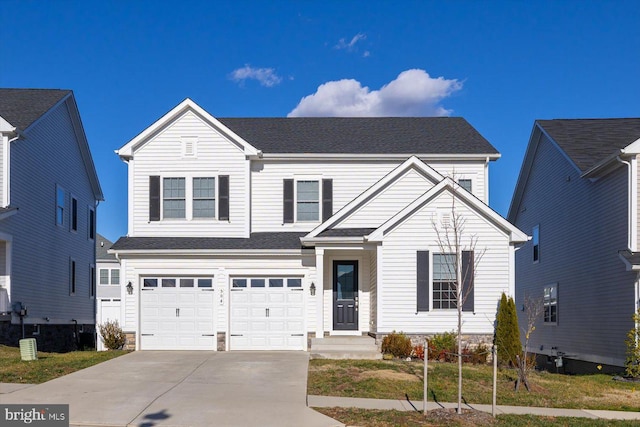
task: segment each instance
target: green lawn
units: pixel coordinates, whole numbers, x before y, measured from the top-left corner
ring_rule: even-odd
[[[78,351],[66,353],[52,353],[38,352],[38,359],[33,361],[22,361],[19,348],[0,345],[0,382],[11,383],[39,384],[50,380],[88,367],[122,355],[128,353],[127,351],[106,351],[102,352],[90,351]]]
[[[497,404],[502,405],[640,411],[640,383],[629,383],[613,381],[611,376],[602,374],[571,376],[541,372],[532,373],[530,379],[532,390],[528,392],[522,388],[518,393],[514,391],[515,372],[511,370],[500,370],[498,374]],[[308,390],[309,395],[319,395],[395,399],[405,399],[405,393],[414,401],[421,401],[423,393],[423,362],[348,360],[312,360],[309,367]],[[428,379],[429,401],[457,402],[457,365],[452,363],[430,362]],[[492,367],[481,365],[465,365],[463,372],[463,396],[469,403],[490,404],[492,396]]]

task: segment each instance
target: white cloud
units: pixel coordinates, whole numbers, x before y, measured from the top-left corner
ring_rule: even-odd
[[[311,117],[315,116],[352,117],[409,116],[449,116],[453,110],[448,110],[440,105],[441,101],[462,88],[463,83],[456,79],[447,79],[443,77],[433,78],[425,71],[420,69],[411,69],[401,72],[396,79],[383,86],[378,90],[372,90],[353,79],[346,79],[335,81],[330,81],[319,86],[315,93],[304,97],[288,115],[290,117]]]
[[[366,35],[363,33],[357,33],[348,43],[345,38],[340,39],[338,43],[334,46],[336,50],[337,49],[344,49],[349,51],[353,51],[355,48],[356,43],[362,40],[366,40]]]
[[[242,84],[249,79],[257,80],[262,86],[268,87],[272,87],[278,84],[282,81],[282,78],[276,74],[275,69],[271,68],[254,68],[249,65],[245,65],[244,67],[236,69],[230,73],[230,78],[236,82]]]

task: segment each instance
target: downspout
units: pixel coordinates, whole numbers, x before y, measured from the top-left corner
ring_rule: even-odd
[[[615,160],[627,166],[628,170],[628,249],[633,252],[637,251],[636,220],[633,215],[635,211],[634,206],[635,199],[633,196],[634,192],[633,179],[634,174],[631,162],[623,160],[618,155]]]
[[[11,178],[10,169],[10,144],[15,141],[21,138],[23,135],[16,128],[16,137],[7,140],[7,144],[3,148],[3,174],[5,179],[3,181],[3,188],[4,200],[2,204],[4,208],[10,206],[10,176]]]

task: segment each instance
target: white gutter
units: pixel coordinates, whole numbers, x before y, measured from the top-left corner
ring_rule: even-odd
[[[616,156],[616,160],[621,163],[626,165],[628,168],[628,241],[628,247],[631,252],[637,252],[637,223],[636,219],[637,215],[637,187],[633,184],[637,182],[636,161],[634,157],[630,162],[623,160],[618,156]]]
[[[219,256],[233,255],[256,256],[265,256],[269,255],[278,256],[299,256],[306,251],[303,249],[287,250],[265,249],[256,250],[246,249],[234,249],[230,250],[220,249],[186,249],[182,250],[176,249],[160,249],[156,250],[142,249],[118,250],[109,249],[106,253],[113,254],[120,260],[121,255],[155,255],[190,256],[216,255]]]

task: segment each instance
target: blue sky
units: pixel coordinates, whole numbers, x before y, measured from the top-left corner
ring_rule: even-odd
[[[99,207],[98,231],[113,241],[127,232],[126,166],[112,153],[188,96],[216,117],[281,117],[290,115],[462,115],[502,153],[502,158],[490,166],[490,205],[502,215],[506,215],[533,123],[538,118],[640,117],[640,5],[634,1],[314,1],[54,1],[0,0],[0,15],[6,19],[0,30],[0,87],[73,89],[106,199]]]

